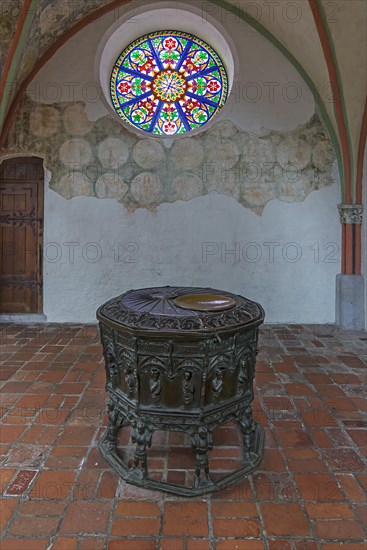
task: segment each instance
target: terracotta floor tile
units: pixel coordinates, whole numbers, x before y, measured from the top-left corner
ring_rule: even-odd
[[[142,538],[130,539],[122,537],[117,538],[119,539],[111,539],[108,545],[108,550],[156,550],[157,548],[156,539],[151,537],[149,538]],[[179,547],[176,549],[179,550]]]
[[[330,384],[331,385],[314,385],[315,388],[321,396],[325,397],[327,396],[331,398],[337,398],[339,397],[344,398],[345,394],[342,389],[338,385],[334,385]]]
[[[63,432],[57,441],[57,445],[66,446],[88,446],[91,442],[95,434],[96,429],[92,427],[70,427],[66,426]]]
[[[15,521],[13,521],[11,526],[9,530],[9,535],[14,536],[28,536],[51,535],[56,531],[57,526],[59,522],[59,517],[32,517],[31,522],[28,516],[18,516]]]
[[[343,474],[337,474],[336,478],[338,482],[347,496],[350,500],[352,502],[360,501],[365,502],[367,498],[367,494],[361,487],[359,483],[358,483],[353,475]]]
[[[59,456],[49,456],[45,462],[45,467],[53,469],[65,469],[78,470],[81,465],[85,457]]]
[[[17,441],[20,435],[24,432],[25,428],[25,426],[7,425],[2,425],[0,428],[0,442],[5,443],[13,443]]]
[[[236,447],[240,442],[241,435],[240,430],[235,427],[229,427],[231,428],[224,427],[220,427],[213,432],[213,441],[214,445],[219,445],[232,446]]]
[[[272,501],[276,500],[276,491],[273,485],[272,475],[265,473],[256,473],[253,477],[254,490],[256,497],[256,501]]]
[[[195,459],[192,452],[191,448],[177,447],[171,447],[168,458],[168,467],[171,469],[179,469],[194,468],[195,464]],[[209,457],[210,460],[210,454]]]
[[[277,472],[271,474],[272,482],[274,489],[274,500],[278,501],[289,502],[299,502],[299,494],[293,480],[293,476],[287,472]]]
[[[4,498],[0,499],[0,530],[2,530],[12,516],[14,510],[19,503],[19,499],[9,498],[7,499]],[[0,547],[2,548],[2,543],[0,543]]]
[[[355,450],[352,448],[339,448],[337,449],[327,449],[323,451],[324,456],[331,469],[335,471],[354,472],[365,471],[367,466],[366,462],[362,460]]]
[[[0,390],[4,393],[24,393],[30,385],[30,382],[19,381],[19,382],[15,381],[13,382],[7,382]]]
[[[353,397],[352,395],[351,399],[360,411],[366,412],[366,408],[367,406],[366,401],[364,398],[360,397]]]
[[[106,544],[107,542],[106,537],[82,537],[80,538],[79,539],[79,546],[78,550],[105,550],[106,548]]]
[[[332,410],[333,414],[337,414],[343,411],[354,410],[358,409],[354,402],[350,399],[346,397],[324,397],[325,404]]]
[[[209,535],[208,534],[207,504],[203,502],[189,502],[184,501],[180,502],[166,502],[164,506],[163,535],[203,536]],[[181,518],[178,523],[177,518]]]
[[[315,390],[311,386],[304,384],[285,384],[285,388],[289,394],[289,395],[294,396],[300,395],[301,396],[311,395],[315,395]]]
[[[358,518],[360,519],[363,524],[367,527],[367,503],[361,503],[363,504],[355,503],[354,505],[354,509],[356,510]]]
[[[285,373],[292,372],[298,372],[296,367],[295,366],[292,362],[288,360],[281,363],[275,362],[273,362],[273,369],[277,372],[281,372]]]
[[[161,537],[159,543],[160,541],[160,550],[184,550],[186,545],[186,539],[182,538],[172,537]]]
[[[96,494],[99,480],[101,475],[101,471],[87,468],[85,468],[81,472],[75,485],[73,496],[74,500],[83,499],[89,500],[91,499],[98,498]]]
[[[107,544],[107,537],[80,537],[79,540],[79,549],[77,550],[106,550]]]
[[[242,519],[231,519],[227,518],[225,519],[214,519],[213,526],[214,524],[214,533],[216,537],[233,537],[231,536],[240,537],[255,537],[259,536],[260,532],[260,525],[259,520],[254,518],[248,519],[240,518]]]
[[[324,539],[336,540],[347,539],[356,539],[361,541],[365,540],[366,533],[362,526],[355,521],[351,520],[342,521],[344,520],[324,521],[315,521],[315,528],[316,534],[319,538]]]
[[[149,500],[155,499],[158,500],[161,498],[161,493],[157,491],[148,490],[129,484],[124,481],[120,480],[117,495],[119,499]]]
[[[96,492],[96,499],[112,499],[115,497],[118,485],[118,477],[115,472],[105,471],[102,475],[100,479],[99,485]]]
[[[347,430],[347,433],[352,440],[358,445],[366,445],[367,443],[367,430],[363,429],[359,430],[355,429],[356,430]]]
[[[27,429],[28,427],[34,420],[35,414],[39,414],[34,411],[28,415],[21,411],[15,408],[13,408],[9,413],[2,417],[2,421],[4,425],[20,425]]]
[[[290,469],[294,472],[323,472],[327,471],[326,465],[319,459],[305,459],[303,460],[289,460],[288,464]]]
[[[326,430],[328,434],[333,442],[335,447],[350,447],[352,446],[352,442],[347,433],[345,429],[335,428],[329,428]],[[327,452],[324,454],[328,455],[329,453]]]
[[[10,496],[21,495],[26,492],[37,474],[37,470],[20,470],[10,484],[9,484],[4,493],[5,496],[8,495]]]
[[[355,543],[343,542],[342,544],[333,542],[334,543],[328,543],[322,544],[322,550],[341,550],[341,548],[344,550],[366,550],[366,546],[365,542],[359,543]]]
[[[341,355],[337,357],[342,360],[344,363],[350,367],[358,367],[362,368],[366,367],[366,362],[354,355]]]
[[[126,519],[114,519],[112,527],[111,536],[125,537],[133,535],[135,536],[158,535],[160,528],[160,520],[157,518],[128,518]]]
[[[183,538],[171,537],[173,538],[161,538],[160,541],[160,550],[185,550],[186,540]]]
[[[218,539],[216,545],[216,550],[264,550],[265,547],[263,542],[261,540],[247,539],[232,539],[228,538],[228,540]],[[195,550],[194,546],[192,550]]]
[[[333,502],[331,503],[306,503],[305,506],[307,512],[311,518],[320,519],[354,519],[354,514],[348,504],[343,503]]]
[[[259,467],[259,470],[264,471],[285,471],[285,464],[282,456],[278,450],[274,449],[268,449],[263,458]]]
[[[19,439],[19,443],[26,443],[42,445],[52,445],[55,441],[60,432],[61,428],[58,426],[32,425],[22,435]]]
[[[50,394],[38,394],[34,395],[23,395],[16,403],[16,408],[22,411],[39,411],[50,397]]]
[[[127,501],[123,502],[119,501],[115,509],[115,517],[160,517],[160,510],[158,504],[155,502],[141,502]]]
[[[225,501],[229,500],[240,501],[246,501],[253,500],[254,496],[253,491],[248,479],[246,479],[241,482],[237,484],[232,485],[221,490],[213,494],[212,497],[213,501]]]
[[[290,430],[292,429],[297,430],[295,429],[301,430],[303,426],[302,425],[301,421],[297,420],[293,420],[288,418],[289,419],[283,419],[281,420],[277,419],[273,419],[273,425],[275,429],[282,428],[286,428]],[[288,414],[288,411],[285,411],[285,414]]]
[[[209,540],[207,539],[189,538],[187,541],[187,550],[211,550],[211,545]]]
[[[19,514],[26,516],[55,516],[59,517],[61,516],[66,505],[66,501],[62,500],[44,500],[32,499],[24,502],[20,508]]]
[[[20,550],[24,547],[28,550],[48,550],[50,546],[50,541],[49,537],[45,538],[32,538],[28,537],[26,538],[6,538],[1,541],[1,550]],[[23,546],[25,541],[27,547]]]
[[[331,384],[333,383],[332,379],[328,376],[324,374],[320,374],[315,373],[311,374],[306,374],[306,377],[308,381],[312,384],[319,384],[317,385],[324,384]]]
[[[70,416],[71,410],[66,408],[66,409],[59,408],[59,406],[53,406],[49,408],[45,408],[38,413],[36,417],[36,421],[40,424],[52,425],[63,426]]]
[[[294,544],[295,550],[318,550],[318,548],[316,542],[313,540],[306,540],[302,541],[294,541]]]
[[[68,505],[60,527],[60,533],[65,534],[72,534],[87,533],[92,534],[105,533],[107,528],[109,518],[112,507],[112,502],[84,501],[73,501]]]
[[[266,397],[267,396],[263,397],[263,401],[266,407],[269,411],[278,410],[288,410],[292,408],[292,404],[289,398],[285,397],[270,397],[272,396]]]
[[[291,543],[292,542],[282,539],[284,540],[278,540],[270,540],[269,543],[269,550],[292,550]]]
[[[77,550],[78,548],[78,539],[75,537],[57,537],[53,544],[51,548],[51,550]]]
[[[212,502],[212,513],[213,517],[220,518],[226,518],[257,517],[257,513],[256,506],[254,502]]]
[[[208,505],[209,497],[186,500],[139,488],[123,482],[100,454],[97,444],[104,432],[107,421],[104,365],[97,327],[77,325],[6,325],[6,343],[1,349],[4,359],[0,377],[3,382],[0,404],[3,468],[2,486],[11,496],[3,498],[1,518],[7,528],[0,548],[17,550],[147,550],[226,550],[335,550],[340,547],[331,537],[342,541],[346,550],[365,550],[360,538],[366,518],[367,482],[363,475],[367,450],[365,415],[366,405],[362,395],[364,365],[360,358],[361,342],[358,336],[330,326],[293,325],[265,326],[261,330],[255,380],[254,416],[265,428],[265,455],[256,473],[241,482],[213,494]],[[168,479],[176,482],[193,481],[194,457],[189,436],[181,433],[167,433],[155,432],[148,460],[152,475],[160,475],[167,469]],[[214,432],[215,448],[210,454],[211,475],[235,467],[242,458],[241,433],[232,422]],[[125,428],[118,434],[122,453],[130,449],[131,429]],[[264,519],[264,526],[258,518],[258,505]]]
[[[105,459],[104,459],[99,450],[98,447],[92,447],[88,455],[85,465],[88,468],[98,469],[102,469],[109,468],[109,465]],[[85,455],[85,450],[84,453]]]
[[[1,444],[0,442],[0,459],[1,459],[7,455],[9,450],[10,450],[12,446],[9,444]]]
[[[291,430],[277,429],[276,435],[280,443],[284,447],[312,447],[312,442],[309,436],[305,431],[297,430]]]
[[[55,393],[59,393],[67,395],[73,394],[77,394],[79,395],[85,388],[85,384],[81,383],[61,383],[56,386]]]
[[[2,467],[0,470],[0,482],[1,492],[3,492],[7,486],[11,479],[13,477],[16,470],[13,468],[6,468]]]
[[[270,428],[266,427],[264,427],[265,435],[265,448],[277,448],[278,446],[276,441],[275,436],[273,432]]]
[[[50,447],[42,445],[23,444],[19,444],[14,446],[12,450],[9,454],[4,465],[21,468],[19,467],[37,468],[44,463],[46,457],[50,451]]]
[[[268,535],[283,536],[289,536],[293,535],[300,536],[305,536],[310,535],[310,527],[302,509],[298,504],[267,504],[265,503],[260,505],[264,520],[265,528]]]
[[[49,499],[64,499],[68,497],[73,487],[76,476],[74,472],[59,470],[45,470],[39,474],[34,483],[31,490],[30,495],[31,498]]]
[[[295,481],[305,501],[337,501],[344,500],[344,498],[332,476],[327,474],[317,474],[313,473],[299,474],[295,473],[294,477]]]
[[[309,430],[311,437],[316,444],[317,445],[321,448],[329,448],[334,446],[333,442],[327,433],[325,429],[319,428],[313,428]]]
[[[324,410],[316,409],[309,412],[302,412],[302,418],[306,426],[311,427],[322,427],[335,426],[336,422],[335,418],[329,413]]]
[[[0,397],[0,411],[2,415],[3,415],[9,412],[9,411],[16,401],[20,398],[21,394],[15,393],[5,393],[1,392]],[[1,373],[1,368],[0,371]]]

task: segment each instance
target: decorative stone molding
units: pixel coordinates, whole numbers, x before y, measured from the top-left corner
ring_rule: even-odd
[[[339,204],[338,207],[340,219],[340,224],[362,224],[362,219],[363,205],[357,204]]]

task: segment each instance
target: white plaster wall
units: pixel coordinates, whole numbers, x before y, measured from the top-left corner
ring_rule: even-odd
[[[263,128],[284,131],[293,129],[298,125],[306,123],[314,112],[314,101],[310,91],[296,70],[274,46],[251,27],[241,20],[229,18],[223,22],[220,18],[217,24],[230,38],[230,45],[234,47],[235,68],[233,84],[229,99],[223,109],[213,120],[229,119],[244,130],[258,132]],[[31,99],[44,103],[50,103],[64,101],[84,101],[89,118],[95,120],[110,112],[99,84],[98,72],[95,66],[95,59],[99,59],[101,54],[99,44],[104,43],[105,35],[110,28],[114,29],[116,24],[116,13],[107,14],[86,27],[69,40],[45,65],[28,87],[27,92]],[[138,36],[147,32],[147,28],[144,13],[136,3],[130,28],[136,30]],[[178,26],[182,30],[190,31],[180,19]],[[127,16],[119,12],[121,24],[125,22]],[[155,22],[151,30],[160,30]],[[166,26],[164,19],[161,20],[161,28]],[[205,30],[205,18],[210,17],[206,14],[202,24]],[[111,71],[115,60],[111,62]],[[143,23],[139,24],[141,18]]]
[[[274,200],[267,205],[261,218],[244,208],[233,199],[215,193],[189,201],[162,205],[155,213],[140,209],[131,214],[113,199],[79,197],[67,201],[48,188],[46,196],[45,243],[44,274],[44,309],[48,321],[69,321],[94,322],[96,308],[110,298],[132,288],[162,285],[202,285],[241,293],[260,302],[265,308],[267,322],[291,322],[316,323],[335,322],[335,276],[340,271],[339,224],[336,208],[339,196],[338,184],[311,193],[304,202],[290,204]],[[121,243],[121,258],[113,257],[116,242]],[[72,242],[78,244],[74,249],[74,262],[68,257]],[[87,255],[91,260],[98,250],[102,255],[98,262],[89,261]],[[237,250],[236,254],[225,254],[229,250]],[[297,255],[301,254],[299,261],[291,262]],[[128,249],[122,248],[129,243],[135,243]],[[258,261],[251,261],[260,253]],[[274,260],[269,254],[274,249]],[[61,254],[57,261],[51,261]],[[88,243],[97,243],[88,247]]]
[[[96,308],[110,298],[132,288],[160,285],[202,285],[241,293],[260,302],[265,308],[267,322],[287,322],[322,323],[335,321],[335,275],[340,272],[340,228],[336,206],[340,201],[340,186],[337,180],[332,187],[312,192],[304,202],[288,203],[272,200],[265,208],[261,217],[245,208],[232,198],[215,193],[188,201],[161,205],[154,213],[141,208],[131,213],[113,199],[100,199],[84,196],[66,200],[47,187],[45,201],[44,310],[49,322],[94,322]],[[245,130],[259,132],[264,127],[280,131],[293,129],[309,120],[314,111],[312,96],[296,71],[273,46],[243,22],[231,29],[230,22],[225,23],[238,52],[240,79],[237,75],[237,87],[247,95],[232,93],[228,105],[216,119],[227,118]],[[48,62],[28,89],[29,96],[41,102],[85,100],[85,85],[94,82],[93,65],[98,43],[113,20],[112,14],[108,14],[82,31],[61,48],[57,54]],[[107,113],[102,101],[87,101],[87,112],[92,120]],[[288,83],[294,83],[301,92],[298,101],[288,101],[283,92]],[[254,101],[248,99],[249,83],[254,83],[261,89],[261,97]],[[62,93],[52,101],[43,92],[51,84]],[[274,99],[270,99],[266,83],[276,83]],[[92,254],[98,252],[102,255],[98,262],[91,261]],[[116,258],[116,246],[120,242],[120,258]],[[236,249],[236,256],[226,254],[226,250]],[[298,261],[292,261],[295,252],[302,255]],[[262,255],[253,262],[255,252]],[[69,251],[74,248],[74,258],[69,256]],[[274,246],[274,259],[269,255]],[[213,253],[205,258],[205,250]]]
[[[292,54],[300,63],[315,84],[324,103],[329,116],[337,134],[337,125],[329,75],[320,40],[308,0],[274,0],[270,1],[260,0],[227,0],[232,4],[252,16],[276,37]],[[334,23],[335,19],[341,19],[341,24],[344,24],[344,19],[340,17],[340,11],[335,2],[326,0],[325,10],[328,15],[328,22]],[[228,15],[225,9],[218,7],[214,9],[204,3],[204,10],[218,12],[222,20],[230,20],[235,26],[241,20],[235,15]],[[355,34],[354,38],[360,42],[360,36],[353,27],[347,27],[349,34]],[[350,42],[349,37],[342,47],[347,50],[346,44]],[[364,3],[359,0],[354,0],[353,3]],[[345,0],[345,4],[350,4],[351,0]]]

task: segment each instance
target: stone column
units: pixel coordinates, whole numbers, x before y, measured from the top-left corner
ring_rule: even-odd
[[[365,283],[364,278],[360,273],[359,268],[357,272],[350,272],[338,274],[336,280],[336,324],[343,328],[355,330],[363,330],[365,327]],[[360,254],[360,243],[356,243],[357,235],[361,235],[361,230],[363,206],[359,204],[340,204],[338,207],[341,225],[345,226],[346,231],[343,230],[343,240],[342,244],[345,254],[351,253],[353,255]],[[362,246],[364,252],[366,247]],[[354,260],[351,265],[355,265]]]

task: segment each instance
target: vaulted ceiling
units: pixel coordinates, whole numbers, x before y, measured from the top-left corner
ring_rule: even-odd
[[[279,49],[299,71],[313,93],[317,107],[327,127],[337,154],[345,203],[362,203],[362,172],[367,126],[366,92],[367,86],[367,31],[366,27],[367,3],[360,0],[272,0],[265,2],[261,0],[210,0],[200,3],[203,14],[236,19],[252,26]],[[0,23],[1,103],[0,119],[3,144],[20,100],[28,85],[43,65],[48,61],[61,45],[82,28],[108,11],[115,10],[118,16],[123,15],[123,9],[131,9],[131,0],[8,0],[2,4],[2,19]],[[186,2],[175,2],[176,6],[184,6]]]

